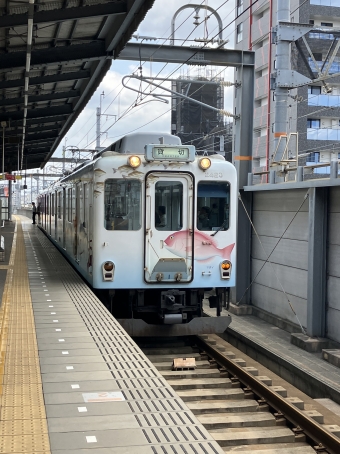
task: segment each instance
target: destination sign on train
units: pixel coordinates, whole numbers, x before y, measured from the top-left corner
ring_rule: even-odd
[[[187,162],[190,161],[194,161],[195,157],[195,147],[190,145],[186,146],[180,146],[158,145],[146,145],[146,159],[149,161],[157,160],[174,161],[183,161]]]

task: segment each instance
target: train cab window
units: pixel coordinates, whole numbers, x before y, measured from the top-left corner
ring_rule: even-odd
[[[183,184],[177,181],[158,181],[155,186],[155,228],[158,230],[169,230],[176,231],[181,230],[183,224],[182,220],[183,212]]]
[[[229,226],[230,196],[230,184],[223,182],[205,181],[198,183],[197,192],[197,229],[205,231],[228,230]]]
[[[105,188],[104,201],[105,205],[104,210],[104,225],[107,230],[123,230],[128,231],[139,230],[141,227],[141,182],[138,180],[114,179],[108,179],[105,183]]]

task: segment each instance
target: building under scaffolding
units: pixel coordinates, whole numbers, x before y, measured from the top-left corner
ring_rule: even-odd
[[[183,143],[194,145],[200,154],[215,152],[223,153],[228,160],[231,160],[232,136],[232,123],[225,123],[223,115],[219,112],[179,97],[172,97],[172,103],[171,126],[172,133],[178,135],[181,139]],[[191,78],[187,77],[181,77],[176,81],[172,81],[172,90],[185,95],[191,98],[220,109],[224,109],[224,87],[219,83],[223,80],[215,77],[216,85],[208,84],[204,83],[211,80],[204,77]]]

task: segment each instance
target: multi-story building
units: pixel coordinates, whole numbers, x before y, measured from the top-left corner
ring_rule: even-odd
[[[224,109],[224,89],[221,84],[222,78],[214,78],[212,82],[209,78],[200,76],[194,79],[190,77],[181,77],[172,83],[172,90],[189,97],[188,98],[174,97],[172,99],[171,124],[171,133],[179,136],[183,143],[190,143],[196,147],[198,153],[215,152],[220,152],[225,153],[226,159],[231,161],[232,135],[232,123],[225,123],[223,115],[218,111],[192,101],[189,98],[191,98],[220,110]]]
[[[271,87],[271,75],[275,70],[275,60],[276,46],[273,42],[271,30],[277,23],[277,0],[260,0],[251,6],[252,0],[237,0],[237,10],[235,42],[236,49],[251,50],[255,51],[255,93],[253,147],[253,171],[261,171],[268,170],[274,151],[275,94]],[[290,91],[288,101],[287,134],[298,132],[298,144],[299,154],[306,154],[305,161],[299,164],[313,163],[320,161],[328,162],[333,158],[338,158],[340,134],[340,76],[328,78],[325,82],[311,83]],[[302,38],[291,44],[290,60],[292,69],[311,79],[318,77],[319,73],[325,70],[330,60],[329,75],[340,73],[340,56],[337,51],[337,42],[340,38],[340,0],[290,0],[290,22],[309,24],[314,28],[305,35],[307,46]],[[291,143],[292,155],[296,155],[294,137]]]

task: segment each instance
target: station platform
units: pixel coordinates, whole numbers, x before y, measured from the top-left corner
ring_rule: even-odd
[[[271,324],[253,315],[237,315],[233,314],[231,323],[222,337],[234,346],[256,360],[283,379],[297,388],[339,416],[332,421],[340,426],[340,368],[337,367],[322,359],[322,353],[310,353],[292,344],[290,333]],[[210,308],[207,298],[204,302],[204,311],[211,316],[216,316],[216,309]],[[318,411],[325,413],[321,407]],[[224,308],[221,315],[227,312]]]
[[[174,453],[219,454],[223,451],[146,357],[37,226],[25,217],[13,216],[13,222],[5,226],[3,232],[7,232],[6,253],[9,259],[0,268],[0,278],[3,282],[2,302],[0,311],[1,333],[1,364],[0,453],[33,454],[43,453],[74,454],[98,453],[133,454],[167,454]]]

